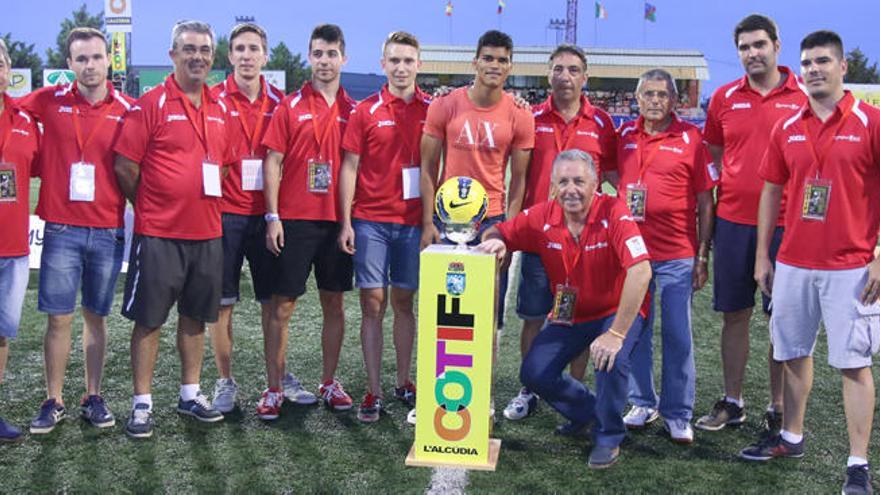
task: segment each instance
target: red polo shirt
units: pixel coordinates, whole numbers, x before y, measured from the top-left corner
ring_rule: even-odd
[[[880,225],[880,109],[858,101],[847,91],[831,117],[823,124],[807,104],[797,115],[778,123],[773,131],[770,144],[760,169],[761,177],[768,182],[784,185],[791,206],[785,213],[785,234],[776,260],[790,265],[810,269],[836,270],[863,267],[872,260]],[[805,182],[815,177],[832,181],[825,222],[802,219]],[[822,167],[817,167],[809,142],[814,145]]]
[[[527,178],[525,197],[523,207],[527,208],[537,203],[545,202],[549,197],[550,181],[553,160],[562,151],[568,149],[579,149],[591,154],[600,178],[602,171],[616,170],[616,145],[617,139],[612,119],[606,112],[591,105],[586,96],[582,96],[579,112],[568,122],[554,109],[552,95],[544,102],[532,107],[535,123],[535,143]]]
[[[342,143],[343,150],[360,156],[352,213],[353,218],[371,221],[411,225],[420,225],[422,211],[421,200],[418,196],[404,200],[404,169],[419,170],[421,133],[431,98],[417,87],[415,95],[409,103],[391,94],[386,84],[381,91],[360,102],[353,112]]]
[[[46,87],[31,93],[22,99],[21,105],[43,125],[40,155],[40,191],[36,213],[45,221],[86,227],[113,228],[122,226],[126,200],[121,193],[115,176],[113,146],[121,130],[124,116],[134,100],[118,92],[107,82],[108,97],[92,106],[80,93],[76,83]],[[94,165],[94,201],[70,201],[70,177],[72,164],[80,162]]]
[[[710,189],[715,185],[709,171],[714,170],[714,165],[697,127],[681,120],[673,114],[673,121],[665,131],[651,136],[644,132],[644,119],[640,117],[621,126],[617,152],[620,180],[618,195],[625,201],[628,184],[640,184],[646,188],[645,220],[639,226],[654,262],[693,257],[696,253],[697,241],[697,194]]]
[[[650,259],[639,229],[623,202],[614,197],[596,193],[588,212],[587,222],[580,236],[579,243],[575,242],[566,226],[562,209],[556,201],[540,203],[497,226],[510,252],[519,250],[538,254],[549,278],[551,289],[555,295],[557,284],[566,284],[565,256],[570,264],[574,263],[577,251],[582,249],[580,257],[572,267],[567,283],[578,288],[574,322],[579,323],[596,320],[614,314],[617,310],[628,268],[641,261]],[[641,313],[647,315],[647,297]]]
[[[228,113],[224,103],[210,95],[209,89],[204,85],[201,106],[196,110],[171,74],[162,85],[157,86],[138,100],[126,117],[121,134],[115,146],[115,152],[139,164],[140,176],[135,206],[135,221],[134,232],[141,235],[184,240],[204,240],[222,236],[220,198],[206,195],[204,191],[203,164],[230,165],[240,158],[233,146],[233,126],[227,125]]]
[[[37,171],[34,167],[39,145],[39,133],[35,121],[11,98],[5,93],[1,93],[5,109],[0,116],[0,257],[19,257],[29,254],[28,234],[29,230],[29,203],[30,177]]]
[[[306,82],[300,90],[286,97],[276,109],[263,140],[265,146],[284,155],[282,175],[278,200],[279,214],[282,219],[338,221],[337,187],[339,170],[341,163],[341,140],[355,103],[340,86],[333,107],[328,106],[321,93],[313,89],[310,82]],[[325,193],[309,191],[309,161],[329,162],[331,174],[329,191]]]
[[[512,96],[505,92],[497,104],[489,108],[477,107],[468,96],[468,88],[459,88],[448,95],[433,101],[429,108],[423,133],[444,141],[445,151],[441,182],[455,176],[467,176],[477,180],[486,190],[489,201],[487,216],[491,217],[504,214],[506,206],[505,195],[505,175],[509,157],[513,149],[532,149],[534,145],[534,119],[530,111],[517,107]]]
[[[259,96],[252,102],[239,89],[232,73],[227,79],[212,88],[211,93],[216,98],[223,98],[228,103],[227,108],[232,125],[231,129],[234,148],[242,152],[242,159],[254,159],[263,160],[267,153],[267,148],[261,144],[276,106],[286,97],[283,91],[269,84],[260,75],[261,89]],[[223,179],[223,199],[221,208],[223,212],[241,215],[262,215],[265,211],[265,200],[261,190],[244,190],[242,186],[242,163],[240,159],[230,166],[228,175]]]
[[[710,100],[704,132],[704,138],[708,144],[722,146],[724,150],[721,178],[717,194],[717,216],[729,221],[749,225],[757,225],[757,214],[761,190],[763,185],[758,175],[758,167],[769,142],[769,136],[774,124],[784,117],[789,117],[805,104],[807,99],[794,74],[786,67],[778,67],[785,80],[782,84],[763,97],[749,86],[747,76],[717,89]],[[783,225],[784,207],[780,212],[779,225]]]

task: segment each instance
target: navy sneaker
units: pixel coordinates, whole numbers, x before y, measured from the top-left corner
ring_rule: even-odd
[[[401,387],[396,387],[394,391],[395,398],[405,403],[411,408],[415,408],[416,398],[416,387],[412,382],[408,381]]]
[[[871,484],[871,478],[869,464],[862,465],[855,465],[847,467],[846,474],[846,480],[842,490],[843,495],[871,495],[873,491]]]
[[[0,417],[0,443],[15,443],[23,441],[24,437],[21,430],[8,423]]]
[[[133,438],[150,438],[153,434],[153,425],[152,412],[149,405],[144,403],[137,403],[131,413],[129,419],[126,424],[125,431],[126,435]]]
[[[744,459],[754,461],[767,461],[773,458],[779,457],[800,458],[804,456],[804,439],[796,444],[785,441],[780,434],[772,437],[768,437],[740,451],[739,456]]]
[[[65,418],[66,414],[66,410],[63,405],[58,404],[54,398],[43,401],[41,405],[39,415],[31,422],[29,430],[33,434],[47,434],[51,432],[59,422]]]
[[[107,428],[115,425],[115,417],[109,410],[106,405],[103,398],[99,395],[90,395],[82,399],[81,406],[81,417],[96,427],[101,428]]]
[[[215,422],[223,420],[223,414],[214,408],[203,394],[199,393],[194,400],[185,401],[180,397],[177,408],[178,413],[191,416],[200,421],[205,422]]]

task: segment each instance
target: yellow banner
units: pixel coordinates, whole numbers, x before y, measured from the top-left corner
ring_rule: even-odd
[[[417,387],[419,394],[413,455],[420,462],[457,465],[486,465],[489,461],[490,408],[492,373],[492,351],[494,343],[495,323],[494,309],[496,260],[494,256],[452,246],[434,245],[421,252],[420,261],[419,304],[417,367]]]
[[[880,107],[880,85],[862,84],[846,84],[845,87],[851,91],[854,97],[874,106]]]
[[[121,32],[113,32],[111,40],[111,56],[112,72],[126,72],[126,42],[125,33]]]

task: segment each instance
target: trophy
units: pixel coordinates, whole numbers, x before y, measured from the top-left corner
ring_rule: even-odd
[[[477,236],[480,224],[486,214],[488,207],[488,199],[484,187],[477,181],[469,177],[457,176],[449,179],[442,184],[438,190],[435,199],[435,211],[439,219],[443,223],[445,237],[462,249]]]

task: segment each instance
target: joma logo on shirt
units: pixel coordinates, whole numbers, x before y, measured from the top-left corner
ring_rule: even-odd
[[[788,137],[787,143],[798,142],[806,142],[806,136],[804,135],[792,135]]]
[[[552,127],[546,126],[536,126],[535,132],[538,133],[553,133],[554,129]]]
[[[752,105],[748,102],[744,102],[746,103],[733,103],[731,107],[732,110],[745,109],[750,109]]]
[[[562,250],[562,247],[561,243],[552,242],[548,242],[546,247],[549,249]]]
[[[73,113],[73,108],[69,106],[59,106],[58,108],[58,112],[61,113]]]
[[[225,124],[225,122],[222,118],[210,116],[207,116],[207,120],[210,121],[216,122],[220,124]]]
[[[623,148],[625,150],[634,150],[638,149],[638,144],[636,143],[626,143]]]
[[[496,143],[494,134],[497,124],[487,121],[480,120],[473,126],[469,120],[465,120],[455,142],[458,145],[470,146],[485,149],[496,149]]]
[[[169,114],[167,117],[167,122],[178,121],[187,121],[188,119],[185,115],[175,114]]]
[[[313,117],[311,113],[307,113],[301,115],[297,118],[298,122],[303,122],[303,121],[312,119]]]
[[[380,128],[390,126],[395,126],[395,122],[392,120],[381,120],[377,122],[377,127]]]

